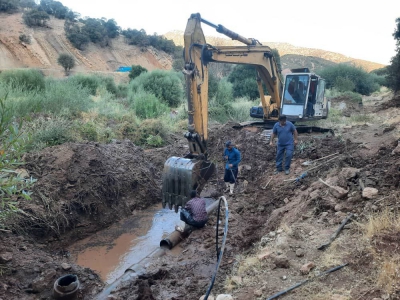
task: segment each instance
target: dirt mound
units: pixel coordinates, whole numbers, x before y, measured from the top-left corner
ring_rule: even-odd
[[[51,295],[54,282],[60,277],[67,274],[74,274],[78,276],[81,285],[78,294],[78,299],[91,299],[91,295],[98,293],[102,289],[103,285],[97,274],[89,269],[69,264],[66,256],[54,253],[49,253],[45,244],[38,244],[26,237],[2,233],[0,236],[0,274],[1,278],[0,289],[0,299],[52,299]]]
[[[59,146],[48,148],[38,153],[28,154],[26,158],[27,166],[31,176],[38,179],[35,185],[32,201],[26,202],[22,208],[27,213],[20,218],[20,224],[25,230],[38,236],[46,236],[52,234],[58,237],[67,230],[79,228],[79,235],[86,234],[108,225],[138,209],[144,208],[161,200],[157,172],[152,164],[147,161],[141,148],[127,140],[110,144],[86,143],[78,144],[70,143]]]

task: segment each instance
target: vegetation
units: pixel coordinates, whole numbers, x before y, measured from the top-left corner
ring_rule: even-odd
[[[59,65],[60,65],[64,68],[66,75],[68,75],[70,71],[75,65],[75,61],[72,55],[71,55],[64,53],[62,54],[60,54],[57,61]]]
[[[358,93],[364,95],[369,95],[373,92],[379,89],[379,84],[377,80],[376,74],[371,74],[366,72],[362,68],[346,64],[339,64],[334,66],[328,67],[322,70],[320,74],[326,81],[326,88],[334,88],[342,92],[349,91]]]
[[[255,67],[250,65],[237,65],[229,75],[228,79],[233,85],[233,97],[247,97],[251,99],[255,99],[259,98],[259,94],[258,87],[256,79],[257,77],[257,73]]]
[[[400,90],[400,18],[396,18],[396,28],[394,34],[393,32],[393,36],[396,41],[396,55],[391,59],[391,63],[387,68],[387,81],[388,87],[392,89],[395,93],[396,92]]]
[[[183,88],[181,79],[177,73],[168,71],[160,70],[156,70],[151,72],[145,72],[141,74],[130,83],[130,89],[134,92],[138,92],[141,88],[145,91],[154,95],[160,100],[166,104],[172,107],[176,107],[182,102],[183,92]]]
[[[21,34],[19,37],[20,42],[22,43],[31,44],[31,40],[30,36],[25,34]]]
[[[40,71],[32,69],[25,70],[7,70],[0,73],[0,82],[5,83],[15,89],[19,89],[23,91],[30,90],[28,91],[43,90],[45,87],[45,80],[43,75]]]
[[[37,9],[33,9],[28,11],[23,14],[23,19],[26,25],[30,27],[35,27],[35,26],[39,27],[43,27],[47,26],[47,22],[50,18],[49,14],[44,11],[42,11]]]
[[[169,40],[162,36],[158,35],[155,33],[152,35],[147,35],[146,31],[143,29],[138,30],[130,28],[121,32],[125,39],[125,42],[130,45],[134,45],[144,47],[152,46],[157,49],[164,51],[167,53],[172,54],[177,50],[177,48],[172,40]]]
[[[147,69],[139,65],[132,65],[132,68],[130,72],[129,73],[129,78],[132,80],[139,76],[141,73],[149,71]]]

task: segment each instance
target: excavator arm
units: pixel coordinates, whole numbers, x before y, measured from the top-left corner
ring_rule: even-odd
[[[216,25],[201,18],[200,14],[192,14],[188,21],[184,34],[184,59],[185,63],[183,73],[185,74],[188,109],[188,131],[185,135],[189,144],[189,154],[184,157],[170,157],[164,165],[162,194],[163,202],[163,207],[168,206],[171,210],[174,206],[176,211],[188,201],[191,190],[201,191],[204,185],[214,172],[216,166],[208,160],[208,151],[207,147],[208,133],[208,66],[209,62],[254,65],[259,79],[258,83],[265,119],[271,119],[273,111],[279,109],[281,96],[282,86],[275,61],[270,48],[262,45],[256,40],[243,37],[221,25]],[[245,46],[225,46],[217,47],[207,44],[202,28],[200,23],[204,23],[214,28],[219,32],[235,40],[242,42]],[[262,81],[265,85],[270,96],[264,96]]]

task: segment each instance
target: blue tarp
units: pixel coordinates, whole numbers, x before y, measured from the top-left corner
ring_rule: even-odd
[[[117,71],[118,72],[130,72],[132,69],[132,67],[124,66],[123,67],[119,67]]]

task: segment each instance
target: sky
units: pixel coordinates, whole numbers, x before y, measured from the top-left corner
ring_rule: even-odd
[[[110,1],[88,0],[60,0],[64,5],[85,17],[114,19],[122,28],[143,29],[149,34],[157,33],[161,35],[174,30],[184,31],[188,19],[192,13],[200,13],[203,18],[215,24],[220,24],[241,35],[250,38],[255,38],[262,42],[285,42],[296,46],[320,49],[340,53],[353,58],[362,59],[383,64],[389,64],[391,59],[395,54],[395,41],[392,35],[396,26],[395,18],[400,18],[400,0],[365,1],[357,0],[318,0],[288,0],[272,1],[248,0],[244,1],[204,0],[198,2],[191,0],[114,0]],[[202,28],[206,36],[223,36],[207,25],[203,24]]]

